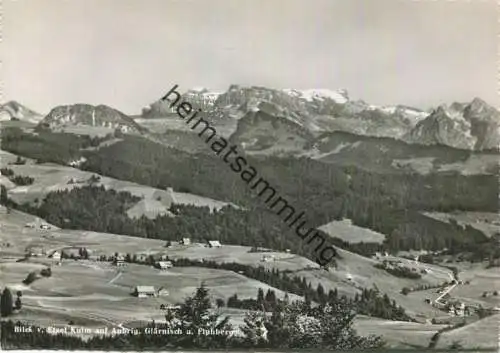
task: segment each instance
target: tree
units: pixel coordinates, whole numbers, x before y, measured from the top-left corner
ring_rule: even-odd
[[[27,161],[23,159],[19,156],[17,156],[16,161],[15,160],[14,164],[19,165],[24,165],[26,162]]]
[[[88,253],[87,249],[84,247],[80,248],[79,249],[79,255],[81,259],[88,259],[89,256]]]
[[[218,298],[217,300],[216,298],[216,304],[218,308],[220,308],[224,307],[225,303],[223,299],[222,298]]]
[[[449,347],[450,350],[459,350],[463,349],[463,348],[462,344],[458,341],[453,341],[451,345]]]
[[[241,329],[244,335],[244,345],[254,348],[262,347],[266,347],[267,341],[267,330],[264,324],[266,320],[265,313],[261,311],[259,312],[249,311],[246,315],[244,319],[244,326],[241,326]]]
[[[46,277],[50,277],[52,274],[51,268],[49,267],[46,268],[41,270],[41,272],[40,272],[42,276]],[[28,279],[29,278],[25,279],[28,280]]]
[[[270,304],[272,305],[276,303],[276,296],[274,291],[270,289],[269,288],[265,296],[265,301]]]
[[[37,278],[37,276],[35,272],[30,272],[26,278],[23,281],[24,284],[28,285],[35,281]]]
[[[271,347],[278,347],[290,349],[296,348],[300,348],[304,349],[308,348],[333,350],[356,349],[364,349],[377,348],[383,345],[381,338],[376,336],[364,337],[358,336],[352,326],[355,313],[351,306],[343,303],[321,305],[311,308],[303,302],[296,302],[286,305],[281,304],[279,309],[274,313],[271,319],[267,324],[269,331],[269,343]]]
[[[317,289],[316,293],[317,291],[318,298],[321,303],[324,303],[326,300],[325,296],[325,292],[324,287],[320,284],[322,283],[318,283]]]
[[[16,310],[20,310],[22,307],[21,297],[20,299],[19,295],[16,299],[15,304],[15,308]]]
[[[8,199],[7,190],[5,186],[4,185],[0,185],[0,204],[3,205],[7,205],[8,203]]]
[[[258,290],[257,301],[259,305],[263,305],[265,300],[264,297],[264,292],[262,288],[259,288]]]
[[[239,300],[236,293],[234,295],[228,298],[227,302],[227,306],[230,307],[237,307],[239,302]]]
[[[220,315],[213,311],[208,294],[208,290],[203,283],[196,291],[193,296],[187,298],[181,305],[176,318],[167,323],[168,327],[175,329],[179,329],[185,334],[180,336],[178,344],[183,347],[212,348],[223,347],[226,343],[229,334],[213,335],[206,335],[212,330],[232,331],[232,327],[229,323],[229,317],[220,318]]]
[[[124,135],[121,129],[118,128],[114,130],[113,136],[116,138],[123,138]]]
[[[12,314],[13,310],[13,299],[12,294],[9,288],[6,287],[3,292],[0,301],[0,312],[2,317],[6,317]]]

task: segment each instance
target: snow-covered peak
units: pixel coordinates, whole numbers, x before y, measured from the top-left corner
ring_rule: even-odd
[[[398,113],[399,114],[416,120],[417,121],[421,120],[425,118],[429,115],[429,112],[424,111],[409,107],[401,106],[383,106],[369,105],[368,110],[378,110],[391,115]]]
[[[346,90],[338,90],[336,91],[328,89],[306,89],[302,90],[290,89],[283,89],[283,92],[295,97],[304,99],[308,101],[319,100],[330,99],[339,104],[346,104],[349,100],[348,94]]]
[[[220,95],[223,93],[219,92],[211,91],[204,87],[196,87],[190,89],[185,93],[188,95],[195,95],[205,97],[208,99],[212,98],[215,99]]]
[[[188,92],[189,92],[189,91],[198,93],[207,92],[208,90],[207,88],[199,86],[200,87],[195,87],[191,88]]]

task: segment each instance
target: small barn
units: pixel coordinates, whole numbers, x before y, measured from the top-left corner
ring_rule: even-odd
[[[263,262],[267,262],[274,261],[275,259],[273,255],[271,255],[265,254],[267,255],[263,255],[261,261]]]
[[[57,251],[55,251],[50,255],[50,259],[51,258],[56,261],[60,261],[61,259],[61,252],[60,252],[56,250]]]
[[[162,287],[158,290],[158,296],[167,296],[169,295],[169,291],[166,289]]]
[[[140,298],[150,297],[154,297],[156,296],[156,292],[154,286],[136,286],[133,293],[136,296]]]
[[[221,244],[220,241],[216,240],[209,240],[208,242],[208,246],[211,248],[219,248],[223,246]]]
[[[43,246],[30,246],[25,249],[25,254],[28,256],[43,256],[45,253]]]
[[[113,265],[118,266],[116,267],[121,267],[126,265],[124,257],[121,255],[117,255],[119,256],[115,256],[113,260]]]
[[[165,270],[173,267],[173,265],[171,261],[159,261],[157,264],[157,265],[161,270]]]
[[[40,229],[45,230],[50,230],[51,228],[52,227],[48,224],[45,223],[41,224],[40,225]]]
[[[183,238],[180,242],[181,245],[190,245],[191,243],[191,239],[189,238]]]

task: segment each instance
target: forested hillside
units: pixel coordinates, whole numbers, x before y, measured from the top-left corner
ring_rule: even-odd
[[[21,205],[15,205],[11,200],[7,200],[2,197],[1,202],[31,214],[36,215],[57,226],[68,229],[80,229],[158,239],[177,241],[185,237],[191,237],[194,241],[205,242],[209,240],[220,240],[223,244],[227,244],[264,247],[284,251],[289,248],[294,252],[308,257],[314,261],[313,244],[309,246],[303,242],[297,242],[297,237],[280,218],[268,212],[262,207],[249,210],[240,210],[227,206],[218,211],[211,212],[208,207],[198,207],[187,205],[173,205],[170,210],[177,217],[165,216],[159,216],[154,219],[149,219],[144,216],[138,219],[131,219],[125,211],[140,199],[126,192],[117,192],[113,190],[107,190],[102,186],[85,186],[85,187],[49,193],[41,203],[37,206],[27,204]],[[329,237],[324,233],[325,238]]]
[[[73,160],[78,159],[84,155],[82,149],[90,147],[96,147],[102,142],[113,137],[110,135],[103,137],[91,137],[87,135],[77,135],[66,133],[55,133],[43,128],[37,128],[34,134],[27,133],[16,127],[2,128],[1,135],[1,148],[6,151],[37,160],[41,163],[46,162],[65,164]]]
[[[394,250],[411,248],[417,245],[425,248],[438,250],[452,245],[458,249],[466,245],[488,243],[481,233],[469,228],[463,229],[457,235],[452,228],[441,232],[427,231],[425,226],[406,226],[422,222],[420,211],[450,212],[454,210],[495,212],[498,208],[498,182],[496,176],[484,175],[463,176],[457,173],[444,173],[428,175],[372,172],[353,166],[343,166],[302,158],[248,157],[249,164],[254,165],[260,175],[264,178],[299,211],[304,210],[311,225],[318,226],[343,217],[351,218],[354,224],[372,229],[387,235],[387,246]],[[98,150],[79,152],[88,159],[80,168],[99,174],[161,188],[172,187],[176,190],[236,203],[249,210],[260,209],[254,216],[250,211],[246,217],[256,217],[256,223],[265,223],[260,220],[266,216],[266,225],[260,231],[266,233],[291,231],[281,224],[280,218],[268,211],[266,206],[240,177],[215,155],[203,154],[191,154],[135,136],[125,136],[124,140]],[[29,157],[38,158],[41,150],[47,153],[45,160],[51,156],[52,150],[41,146],[53,144],[52,139],[46,139],[19,150],[20,141],[34,139],[31,135],[17,131],[15,137],[2,141],[2,148]],[[294,246],[282,242],[282,236],[268,244],[281,248]],[[256,244],[263,236],[257,232],[248,237]],[[75,149],[75,141],[60,142],[57,154],[66,142]],[[53,134],[57,141],[65,141],[60,134]],[[228,240],[230,235],[222,235],[224,231],[219,231],[222,240]],[[277,221],[270,221],[273,216]]]
[[[369,172],[353,166],[342,167],[307,159],[265,157],[248,159],[268,181],[298,209],[307,210],[307,218],[316,226],[344,217],[351,218],[355,224],[373,229],[387,235],[392,248],[409,248],[415,245],[415,239],[401,230],[401,225],[419,221],[420,210],[438,210],[445,212],[456,210],[495,211],[498,206],[497,194],[498,184],[495,176],[465,176],[454,173],[429,175],[380,173]],[[83,168],[98,173],[162,188],[172,186],[176,189],[218,199],[230,201],[250,208],[262,203],[242,180],[217,158],[201,154],[193,156],[177,150],[164,147],[139,138],[128,138],[122,142],[100,150],[98,154],[89,154]],[[442,249],[450,240],[437,233],[425,232],[420,235],[425,246],[431,249]],[[475,238],[471,242],[487,240],[472,229],[466,229],[462,234],[460,241],[470,242],[464,234],[474,233]],[[391,241],[393,235],[398,235],[398,241]]]

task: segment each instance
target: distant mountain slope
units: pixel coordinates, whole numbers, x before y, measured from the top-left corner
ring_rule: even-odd
[[[66,105],[53,108],[45,118],[40,123],[51,128],[58,127],[65,125],[83,125],[95,127],[103,127],[115,129],[120,129],[124,132],[132,131],[143,132],[146,130],[134,121],[134,120],[123,113],[106,105],[99,105],[95,106],[87,104],[76,104],[72,105]]]
[[[396,139],[362,136],[340,131],[323,133],[315,139],[312,148],[304,153],[304,155],[317,160],[328,163],[360,166],[364,169],[382,172],[394,172],[394,171],[425,174],[433,172],[456,172],[464,174],[498,174],[498,153],[476,152],[465,149],[457,149],[444,145],[412,145]]]
[[[284,112],[277,106],[271,103],[266,102],[262,102],[249,111],[239,120],[236,131],[231,135],[231,141],[243,147],[247,153],[258,152],[273,152],[274,154],[282,152],[299,152],[306,148],[310,144],[314,137],[312,133],[299,120],[292,120],[290,116],[285,116]],[[274,149],[279,147],[279,150]]]
[[[41,114],[37,113],[15,101],[10,101],[0,106],[0,121],[14,120],[18,120],[25,121],[33,123],[38,123],[43,117]]]
[[[490,106],[479,98],[475,98],[471,103],[467,104],[455,103],[449,106],[442,105],[435,110],[426,118],[418,123],[416,127],[409,132],[404,138],[407,142],[423,144],[445,144],[453,147],[478,150],[487,150],[494,149],[498,150],[500,145],[500,112]]]

